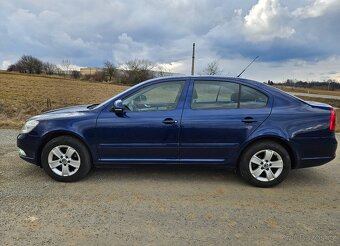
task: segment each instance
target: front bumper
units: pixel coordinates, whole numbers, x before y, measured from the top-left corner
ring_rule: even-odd
[[[24,160],[33,164],[38,165],[40,164],[39,155],[40,138],[39,136],[28,133],[29,134],[19,134],[17,137],[17,146],[19,149],[19,156]]]

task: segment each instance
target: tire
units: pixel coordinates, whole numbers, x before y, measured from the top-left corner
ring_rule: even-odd
[[[262,142],[257,142],[251,145],[244,151],[242,155],[238,166],[238,170],[242,178],[252,185],[259,187],[267,188],[272,187],[282,182],[288,175],[290,171],[291,167],[291,160],[289,154],[285,148],[281,145],[275,142],[271,141],[260,141]]]
[[[77,139],[73,137],[67,136],[61,136],[53,139],[48,142],[44,147],[42,151],[41,158],[41,163],[43,168],[48,175],[54,179],[58,181],[65,182],[72,182],[77,181],[85,177],[91,169],[92,167],[91,157],[86,147],[82,142]]]

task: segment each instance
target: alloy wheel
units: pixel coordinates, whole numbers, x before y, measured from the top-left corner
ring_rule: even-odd
[[[260,181],[267,182],[271,181],[279,177],[283,170],[284,165],[282,157],[276,151],[268,149],[264,149],[264,150],[259,151],[252,156],[249,162],[249,166],[250,172],[254,178],[255,178]]]
[[[48,163],[51,170],[56,174],[60,176],[71,176],[75,174],[79,169],[81,162],[80,157],[78,153],[75,149],[70,146],[66,145],[60,145],[55,147],[49,152],[48,159]]]

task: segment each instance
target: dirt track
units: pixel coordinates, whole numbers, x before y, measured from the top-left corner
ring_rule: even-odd
[[[339,201],[340,159],[338,158],[329,164],[315,168],[292,171],[286,181],[277,187],[270,189],[254,188],[245,183],[232,172],[218,170],[178,168],[96,169],[85,179],[80,182],[68,184],[55,182],[46,175],[43,170],[19,159],[15,144],[16,130],[0,130],[0,245],[159,245],[237,245],[241,242],[245,245],[285,245],[289,244],[302,245],[339,245],[339,226],[340,222]]]

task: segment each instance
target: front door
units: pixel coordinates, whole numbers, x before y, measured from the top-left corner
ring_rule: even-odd
[[[225,81],[211,80],[207,81],[197,80],[191,82],[188,95],[183,112],[181,124],[180,149],[180,155],[181,163],[226,163],[231,156],[237,151],[240,146],[248,137],[269,115],[271,111],[271,103],[268,96],[261,92],[248,86]]]
[[[98,143],[97,147],[100,157],[99,162],[106,163],[132,164],[153,163],[174,163],[178,162],[179,150],[179,124],[185,98],[185,92],[186,81],[167,81],[163,82],[157,82],[144,86],[128,95],[123,95],[121,99],[126,109],[124,116],[119,116],[105,108],[99,116],[97,121]]]

